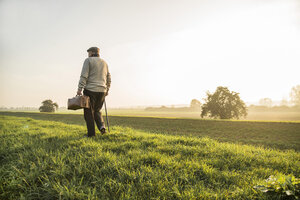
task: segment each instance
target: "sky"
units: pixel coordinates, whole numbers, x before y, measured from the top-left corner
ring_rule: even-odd
[[[240,94],[241,99],[248,103],[257,102],[262,98],[270,98],[274,101],[288,99],[292,87],[300,84],[300,0],[151,0],[109,0],[86,1],[66,0],[57,1],[47,0],[0,0],[0,106],[13,107],[39,107],[44,99],[51,99],[58,103],[60,107],[66,107],[67,99],[76,95],[81,69],[89,47],[96,46],[100,48],[100,55],[108,64],[112,79],[112,83],[107,102],[108,107],[122,107],[189,104],[192,99],[199,99],[202,103],[207,91],[214,92],[218,86],[224,86]]]

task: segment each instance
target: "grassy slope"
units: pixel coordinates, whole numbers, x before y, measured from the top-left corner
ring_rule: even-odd
[[[282,149],[293,149],[300,152],[300,123],[293,122],[265,122],[243,121],[232,121],[210,120],[185,119],[167,118],[139,117],[110,116],[110,123],[114,126],[123,126],[153,133],[161,133],[165,134],[207,137],[221,141],[255,145],[257,146],[272,147]],[[16,116],[30,117],[35,119],[39,119],[55,121],[59,121],[71,124],[85,125],[82,115],[76,114],[52,114],[12,112],[0,112],[2,114]]]
[[[269,150],[252,146],[222,143],[206,138],[201,138],[153,134],[122,127],[114,126],[111,133],[91,139],[82,137],[86,130],[83,126],[63,124],[59,122],[35,120],[28,118],[0,116],[0,199],[18,199],[22,197],[26,199],[120,199],[156,199],[160,198],[173,199],[252,199],[256,198],[265,199],[266,197],[256,193],[252,188],[256,184],[271,175],[280,173],[293,175],[299,178],[300,170],[300,153],[293,151],[283,151]]]

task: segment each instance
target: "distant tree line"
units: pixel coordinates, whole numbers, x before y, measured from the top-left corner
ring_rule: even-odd
[[[162,106],[158,107],[148,107],[144,109],[147,111],[154,111],[169,112],[190,112],[197,111],[199,112],[201,108],[198,109],[198,110],[192,107],[173,107]]]
[[[226,119],[245,117],[247,114],[247,109],[245,104],[240,98],[238,93],[229,91],[228,87],[223,87],[219,86],[213,94],[207,92],[207,98],[204,99],[205,103],[202,105],[200,101],[196,99],[192,99],[189,107],[175,108],[163,106],[158,108],[149,107],[145,109],[148,111],[174,111],[172,112],[181,111],[192,111],[201,112],[200,116],[203,117]]]
[[[293,108],[300,106],[300,85],[296,85],[298,86],[293,87],[290,92],[290,101],[286,100],[288,99],[283,98],[280,103],[280,107],[281,106],[285,107],[283,106],[295,107]],[[269,107],[269,108],[274,106],[275,105],[274,104],[271,98],[263,98],[259,100],[259,104],[260,106]],[[276,107],[278,107],[279,106],[275,106]]]
[[[148,111],[197,111],[201,112],[200,116],[218,119],[237,119],[242,118],[247,116],[248,110],[255,111],[300,111],[300,84],[291,89],[290,96],[291,99],[290,102],[288,100],[284,99],[280,102],[280,106],[273,106],[273,101],[269,98],[263,98],[259,100],[259,105],[251,105],[247,107],[244,101],[239,97],[239,93],[230,90],[226,87],[219,86],[214,93],[207,92],[205,97],[203,105],[198,99],[192,99],[189,107],[184,107],[178,108],[162,106],[160,107],[149,107],[145,109]],[[294,106],[287,106],[292,104]]]
[[[6,107],[2,106],[1,108],[0,106],[0,110],[3,111],[15,111],[13,110],[18,111],[36,111],[39,109],[35,107]]]
[[[269,106],[256,105],[252,105],[248,106],[248,108],[249,111],[264,112],[300,112],[300,107],[299,105],[289,106],[283,106],[283,105],[268,107]]]

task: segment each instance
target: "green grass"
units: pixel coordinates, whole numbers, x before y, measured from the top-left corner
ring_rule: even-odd
[[[110,116],[109,118],[112,126],[118,126],[127,127],[153,133],[159,133],[171,135],[182,135],[196,137],[208,137],[223,142],[229,142],[239,144],[248,144],[285,150],[288,149],[293,149],[299,152],[300,150],[300,122],[284,122],[250,121],[211,120],[190,119],[168,118],[142,117],[116,116]],[[83,115],[77,114],[55,114],[20,112],[0,112],[0,114],[13,116],[30,117],[36,119],[65,122],[64,123],[81,125],[85,126]]]
[[[281,151],[245,145],[223,143],[207,138],[199,138],[152,133],[114,125],[110,134],[89,138],[81,137],[87,132],[84,126],[51,121],[37,120],[30,118],[6,116],[0,116],[0,199],[269,199],[265,195],[256,192],[253,187],[271,175],[293,175],[299,178],[300,170],[300,153],[293,150]]]

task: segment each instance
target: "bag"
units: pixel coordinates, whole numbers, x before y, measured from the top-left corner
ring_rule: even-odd
[[[72,98],[69,98],[68,101],[68,109],[71,110],[75,110],[83,108],[90,108],[90,100],[89,96],[81,95],[83,96],[76,96]]]

